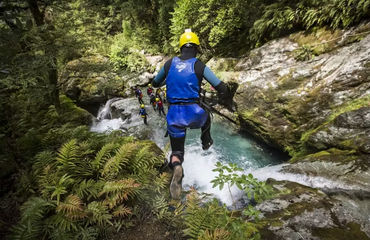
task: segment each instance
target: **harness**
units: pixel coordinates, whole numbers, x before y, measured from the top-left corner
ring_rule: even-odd
[[[182,60],[175,56],[172,60],[170,68],[168,74],[166,78],[167,92],[167,99],[170,104],[183,103],[195,103],[199,101],[199,96],[200,86],[199,81],[194,69],[195,62],[199,61],[195,58],[191,58],[186,60]]]

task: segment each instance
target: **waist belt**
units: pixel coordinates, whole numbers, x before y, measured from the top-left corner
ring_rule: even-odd
[[[197,101],[199,102],[181,102],[173,103],[169,103],[169,105],[187,105],[198,104],[201,102]]]

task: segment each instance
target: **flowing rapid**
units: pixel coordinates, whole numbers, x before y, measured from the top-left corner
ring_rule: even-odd
[[[211,171],[214,169],[217,162],[228,163],[234,163],[246,171],[244,173],[252,173],[258,180],[265,180],[268,178],[273,178],[277,180],[287,180],[297,182],[308,186],[322,188],[347,188],[342,184],[318,177],[310,177],[305,175],[284,173],[280,172],[281,168],[287,163],[283,163],[288,157],[267,147],[250,138],[239,133],[229,121],[215,117],[212,123],[211,132],[214,143],[212,147],[206,151],[202,151],[200,140],[200,129],[189,129],[187,133],[185,149],[183,186],[185,190],[194,187],[199,191],[212,194],[228,205],[232,205],[232,199],[227,188],[221,190],[212,187],[211,181],[216,177],[217,173]],[[147,138],[151,139],[169,155],[169,138],[165,137],[166,129],[166,120],[164,116],[159,116],[157,112],[150,106],[148,99],[144,98],[145,103],[145,107],[148,113],[148,125],[144,125],[143,121],[139,115],[139,104],[136,98],[130,98],[128,99],[116,99],[107,101],[106,105],[101,107],[98,115],[98,119],[91,127],[91,131],[100,132],[107,132],[115,130],[120,130],[128,134],[142,139]],[[235,187],[230,189],[235,199],[243,194]],[[111,110],[115,108],[115,113]]]

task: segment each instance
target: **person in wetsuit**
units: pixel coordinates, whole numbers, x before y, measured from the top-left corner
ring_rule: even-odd
[[[160,87],[166,83],[166,91],[169,108],[167,114],[167,130],[170,137],[171,147],[172,152],[169,161],[169,167],[173,170],[173,174],[170,189],[172,199],[179,199],[181,194],[182,188],[183,169],[182,164],[184,160],[184,148],[186,132],[186,128],[201,128],[201,139],[203,151],[209,149],[213,142],[210,134],[211,122],[210,113],[205,110],[202,106],[200,100],[201,83],[204,78],[216,89],[220,96],[224,100],[223,105],[231,105],[232,101],[230,92],[226,84],[219,80],[211,70],[202,62],[196,57],[200,43],[196,34],[187,29],[184,34],[181,35],[179,44],[181,55],[168,60],[160,70],[152,82],[153,87]]]
[[[145,125],[147,125],[147,117],[148,115],[145,109],[145,105],[143,104],[141,104],[139,114],[143,119]]]

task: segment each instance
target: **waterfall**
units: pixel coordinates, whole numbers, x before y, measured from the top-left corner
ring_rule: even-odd
[[[111,104],[116,101],[120,99],[121,98],[111,98],[113,99],[109,99],[104,106],[99,109],[97,117],[98,120],[108,119],[112,119],[111,108]]]

